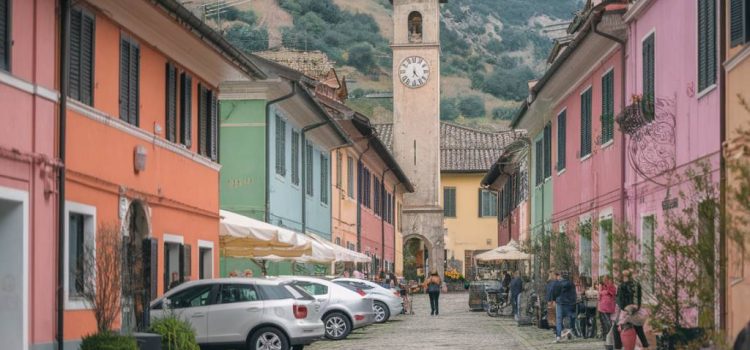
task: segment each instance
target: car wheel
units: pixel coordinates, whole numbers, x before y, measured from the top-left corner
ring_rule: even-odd
[[[248,346],[248,350],[289,350],[289,344],[287,338],[281,331],[276,328],[270,327],[264,327],[254,332],[250,339]]]
[[[378,323],[383,323],[387,321],[390,317],[390,312],[387,306],[383,303],[379,301],[376,301],[373,305],[373,309],[375,313],[375,322]]]
[[[338,312],[334,312],[329,314],[324,318],[325,332],[325,338],[332,340],[339,340],[343,339],[347,337],[351,331],[352,326],[348,318],[343,314]]]

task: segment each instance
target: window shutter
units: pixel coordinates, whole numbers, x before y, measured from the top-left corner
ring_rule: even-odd
[[[731,47],[744,44],[748,39],[748,5],[747,0],[730,0],[730,33]]]
[[[551,136],[551,124],[549,123],[545,126],[544,131],[544,179],[551,177],[551,148],[552,150],[551,141],[552,143]]]
[[[717,15],[716,10],[716,4],[714,0],[705,0],[708,14],[707,23],[708,23],[707,28],[708,35],[707,40],[707,49],[706,87],[716,83],[717,59],[717,26],[716,19]]]
[[[482,217],[483,209],[483,193],[482,189],[478,189],[478,216],[481,217]]]
[[[292,183],[295,185],[299,185],[299,169],[300,153],[299,136],[299,132],[292,130],[291,151],[291,171]]]
[[[140,52],[139,45],[136,43],[130,42],[130,58],[129,63],[130,63],[128,79],[129,79],[128,88],[128,103],[129,123],[135,126],[139,126],[139,79],[140,57]]]
[[[218,139],[219,125],[218,119],[219,113],[219,109],[217,96],[215,92],[211,91],[209,95],[210,105],[210,112],[209,114],[210,118],[209,122],[210,130],[209,134],[210,138],[210,158],[215,161],[218,161],[219,149]]]
[[[142,241],[142,248],[144,261],[143,262],[144,271],[143,276],[144,290],[150,294],[145,297],[149,300],[152,300],[156,298],[158,294],[157,286],[158,274],[158,240],[153,238],[147,238]]]
[[[716,73],[716,7],[715,0],[699,0],[698,5],[698,81],[699,92],[715,83]]]
[[[655,73],[654,69],[655,61],[655,37],[653,33],[643,42],[643,97],[648,98],[650,102],[655,102],[655,83],[654,79]]]
[[[179,265],[178,271],[179,273],[179,279],[180,283],[184,282],[186,274],[185,275],[186,270],[185,257],[186,256],[184,247],[183,245],[179,245],[178,253],[179,257],[178,263]]]
[[[176,123],[177,101],[176,70],[175,66],[171,63],[166,63],[166,118],[165,122],[166,136],[165,134],[167,140],[174,142],[176,141]]]
[[[0,69],[9,70],[10,62],[10,40],[9,36],[10,32],[9,27],[9,19],[10,15],[9,6],[9,0],[0,0]]]
[[[69,96],[74,99],[81,101],[80,90],[81,84],[80,80],[81,76],[81,55],[82,15],[82,11],[79,9],[71,9],[70,14],[70,31],[69,36],[70,40],[69,67]]]
[[[129,111],[129,93],[130,75],[129,77],[131,53],[130,52],[130,46],[126,39],[123,37],[120,42],[120,75],[119,79],[120,83],[119,90],[119,96],[120,118],[128,123],[130,118]]]
[[[93,81],[94,37],[94,30],[95,20],[92,14],[84,11],[82,12],[81,31],[81,38],[80,43],[81,47],[80,62],[80,69],[81,75],[79,80],[80,88],[80,101],[85,104],[92,106],[93,104]]]
[[[182,144],[189,148],[192,146],[192,137],[191,133],[192,129],[191,122],[192,124],[192,78],[186,73],[182,73],[181,76],[180,103],[180,120],[181,140]]]
[[[207,110],[207,91],[203,84],[198,83],[198,153],[202,155],[207,155],[207,137],[208,133],[207,131],[208,125]]]
[[[557,170],[560,171],[566,168],[566,113],[564,110],[558,117],[558,155]]]
[[[592,140],[591,133],[592,135],[591,108],[591,88],[581,95],[581,142],[580,157],[583,158],[591,153],[591,146]]]
[[[543,160],[543,140],[539,139],[536,143],[535,154],[536,152],[535,163],[535,173],[536,185],[540,185],[543,181],[543,168],[542,164]]]
[[[184,259],[183,264],[183,270],[184,274],[183,277],[183,281],[187,280],[186,279],[185,277],[190,277],[192,274],[192,254],[191,245],[187,244],[182,247],[184,251],[182,255],[183,259]]]

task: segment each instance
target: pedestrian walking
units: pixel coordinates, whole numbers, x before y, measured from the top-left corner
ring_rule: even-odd
[[[616,304],[615,303],[615,299],[617,295],[617,289],[612,279],[609,275],[604,275],[602,282],[599,287],[599,294],[598,309],[600,313],[600,320],[602,332],[602,339],[605,339],[612,326],[612,320],[614,316]]]
[[[547,320],[548,326],[554,326],[556,318],[555,301],[553,295],[555,285],[560,278],[559,272],[550,272],[548,280],[545,289],[545,299],[547,303]]]
[[[521,279],[519,271],[513,271],[513,278],[511,281],[509,286],[510,290],[510,294],[512,309],[513,314],[516,320],[518,320],[520,315],[519,309],[519,300],[521,293],[523,290],[523,280]]]
[[[617,289],[616,304],[620,311],[625,310],[625,308],[631,305],[635,305],[635,312],[639,311],[641,307],[642,297],[642,291],[640,283],[635,280],[633,270],[625,270],[622,274],[622,282]],[[635,332],[640,341],[642,349],[647,349],[649,344],[642,325],[634,325]],[[615,331],[614,334],[615,349],[622,349],[622,340],[619,331]]]
[[[575,319],[575,305],[577,298],[576,286],[570,281],[570,277],[568,271],[561,272],[561,279],[555,283],[553,290],[553,294],[556,305],[556,337],[554,343],[560,342],[562,335],[570,339],[571,337],[571,329],[566,329],[563,335],[563,319],[568,318],[570,323],[569,326],[573,328]]]
[[[427,290],[429,296],[431,311],[431,315],[439,316],[439,299],[442,281],[437,272],[432,272],[430,276],[426,280],[424,284],[425,290]]]

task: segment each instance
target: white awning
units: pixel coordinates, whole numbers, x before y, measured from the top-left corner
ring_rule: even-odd
[[[264,259],[295,258],[307,255],[312,255],[312,243],[305,236],[290,230],[273,225],[228,211],[220,210],[220,247],[223,255],[229,257]]]
[[[517,242],[512,240],[512,241],[505,245],[475,256],[475,260],[484,261],[507,260],[526,260],[530,259],[530,255],[521,251]]]

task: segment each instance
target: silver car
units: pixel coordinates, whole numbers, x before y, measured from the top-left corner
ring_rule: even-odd
[[[373,282],[365,280],[350,278],[340,278],[332,280],[332,282],[355,289],[360,289],[373,299],[374,299],[373,308],[375,312],[375,323],[383,323],[388,321],[391,315],[397,315],[401,313],[403,309],[403,301],[398,291],[387,289]]]
[[[150,316],[152,320],[173,312],[190,322],[196,333],[196,341],[203,346],[219,345],[239,347],[252,350],[269,349],[300,349],[324,336],[324,326],[320,318],[320,303],[301,289],[283,282],[249,278],[223,278],[188,282],[180,285],[151,303]]]
[[[352,330],[367,326],[375,322],[375,313],[373,307],[373,299],[363,291],[359,293],[343,286],[329,281],[313,277],[287,276],[281,278],[290,281],[293,285],[297,286],[316,298],[321,304],[322,319],[325,326],[325,337],[332,340],[340,340],[346,338]]]

